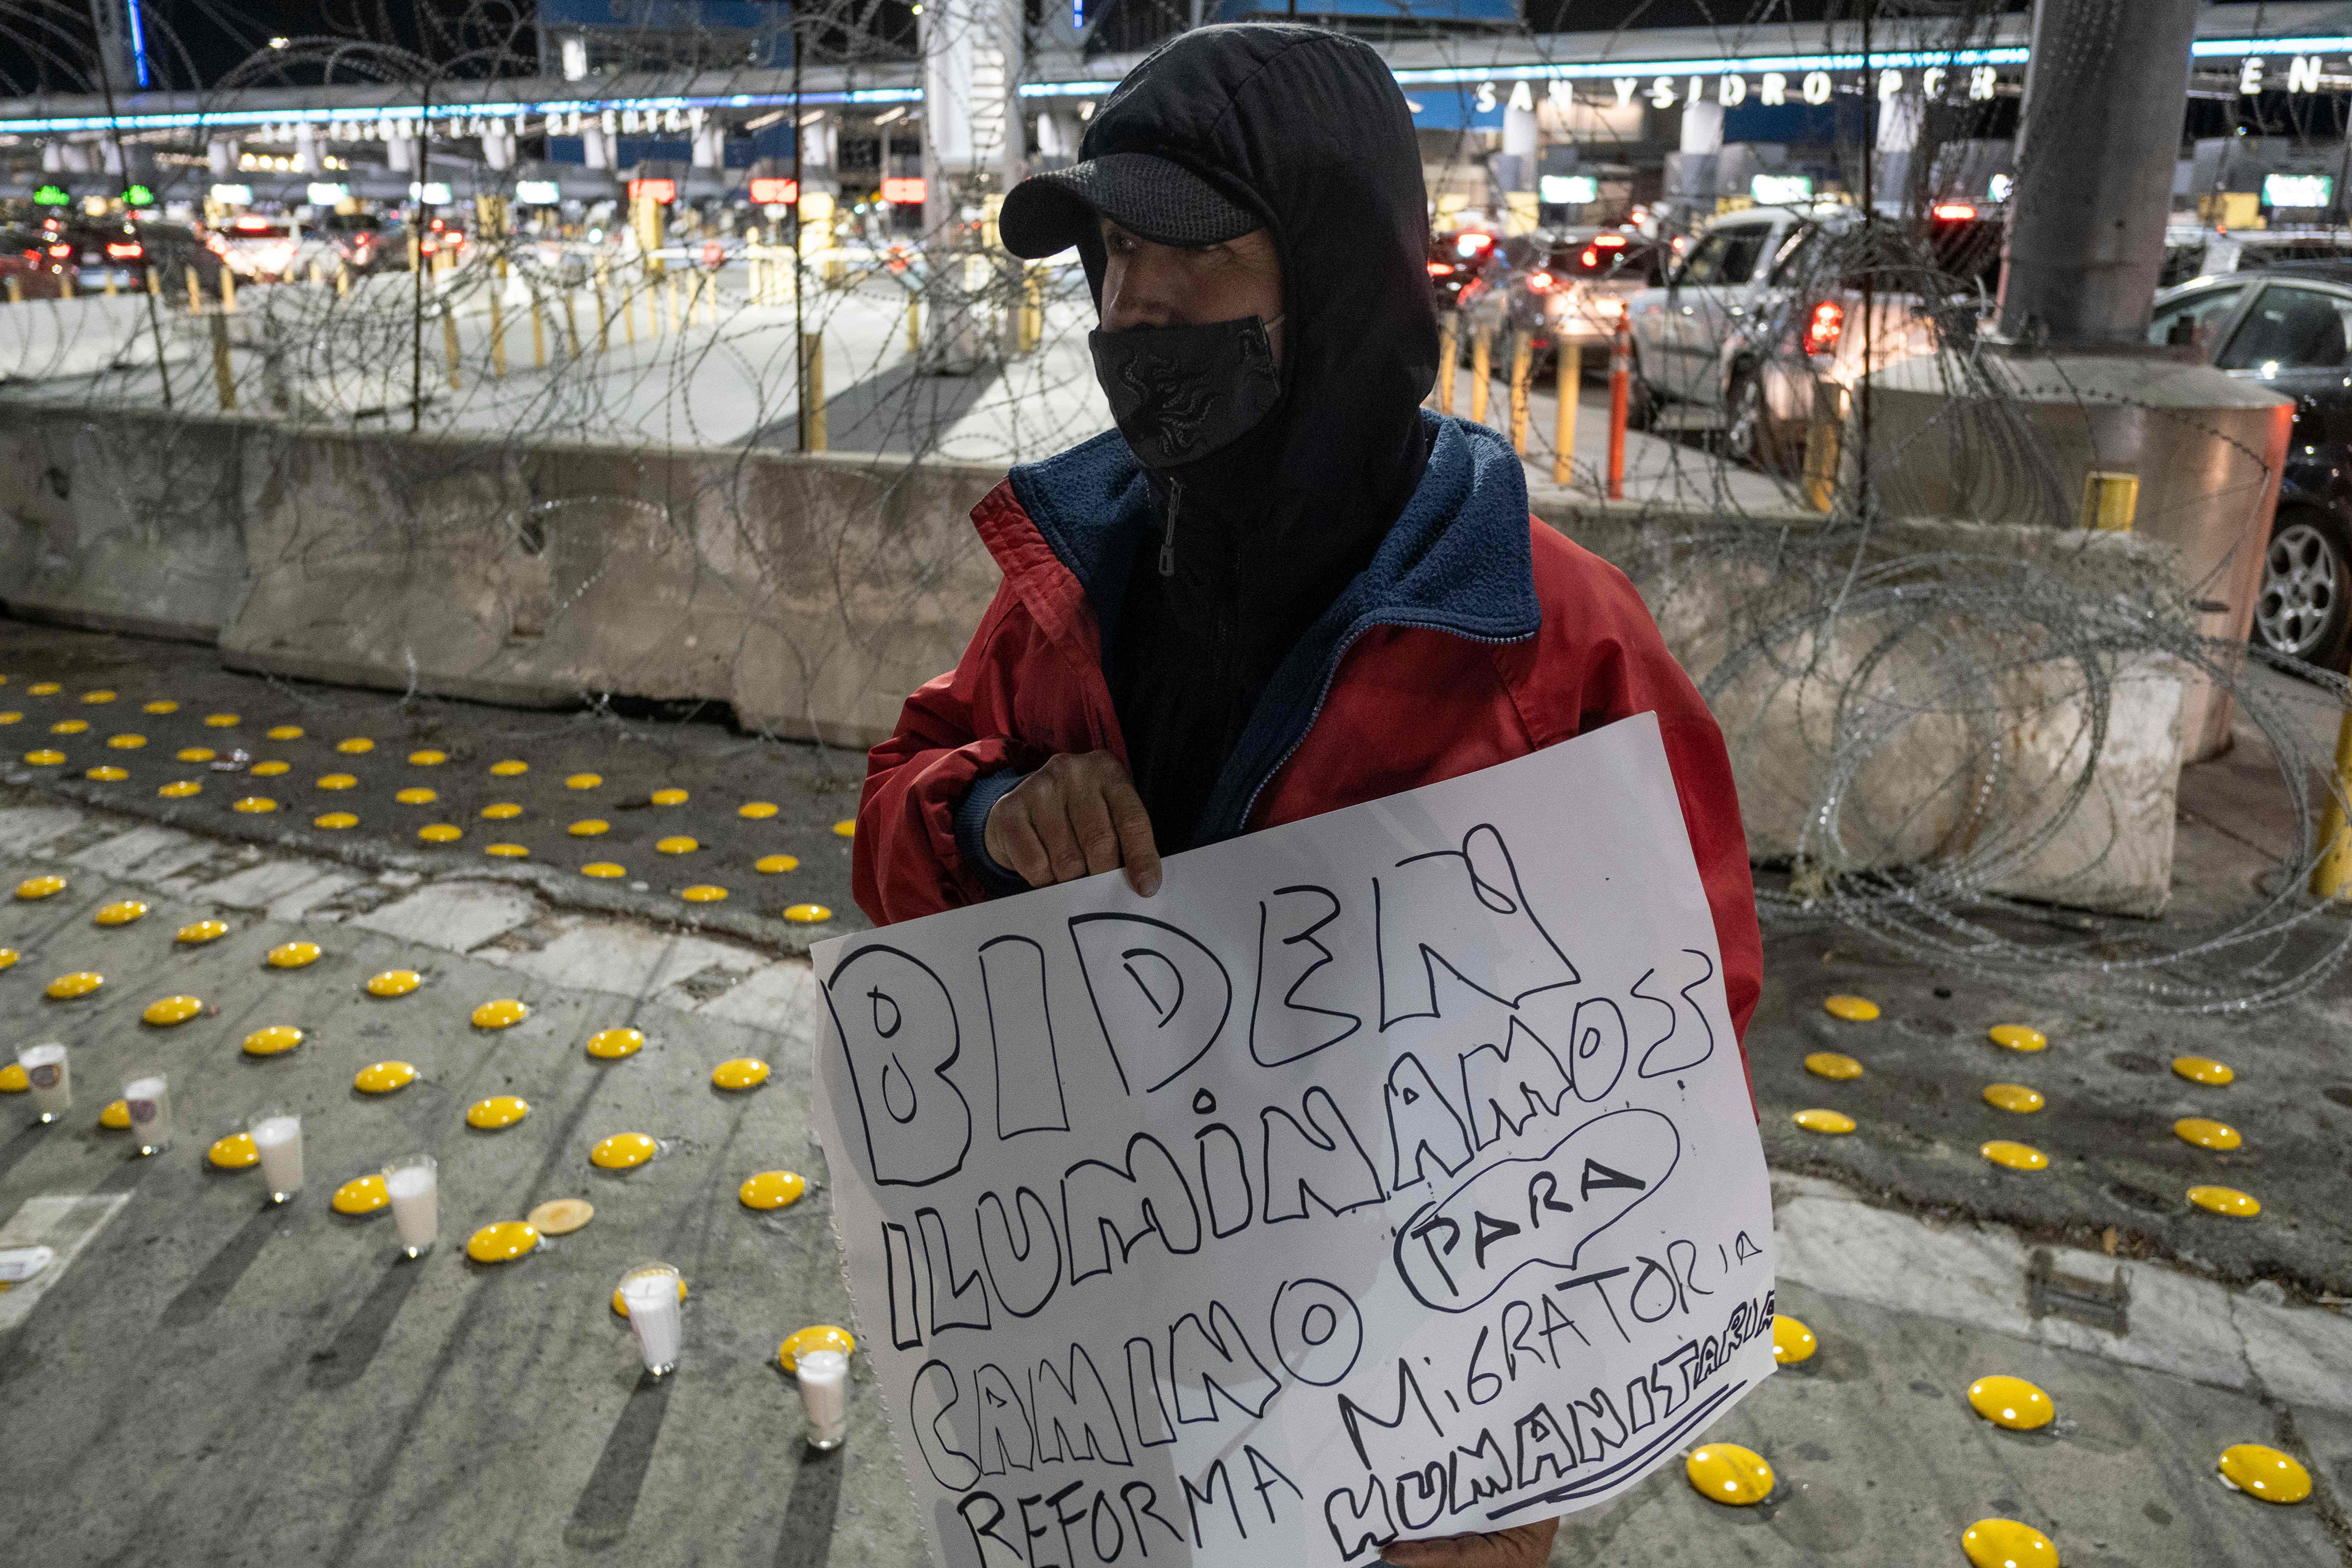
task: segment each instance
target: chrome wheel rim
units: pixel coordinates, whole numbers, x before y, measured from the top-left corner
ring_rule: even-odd
[[[2264,645],[2274,652],[2306,658],[2324,640],[2343,589],[2344,566],[2326,535],[2311,524],[2297,522],[2280,530],[2270,542],[2254,619]]]

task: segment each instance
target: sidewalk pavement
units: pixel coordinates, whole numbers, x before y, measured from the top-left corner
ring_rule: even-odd
[[[25,1096],[0,1100],[0,1240],[52,1244],[66,1261],[0,1300],[0,1378],[16,1418],[0,1425],[0,1469],[12,1479],[12,1542],[27,1560],[68,1566],[132,1560],[559,1565],[619,1543],[646,1562],[895,1567],[920,1560],[917,1523],[876,1393],[859,1366],[849,1446],[831,1461],[810,1456],[773,1348],[787,1331],[848,1314],[806,1102],[822,1005],[803,962],[623,917],[568,912],[462,869],[371,879],[390,896],[365,908],[305,893],[349,876],[337,863],[282,851],[221,853],[211,840],[26,795],[0,811],[0,879],[62,875],[63,892],[0,905],[0,940],[26,955],[1,977],[14,1016],[73,1045],[77,1104],[58,1128],[34,1127]],[[1782,1311],[1807,1323],[1822,1344],[1709,1435],[1763,1453],[1780,1482],[1766,1504],[1737,1510],[1698,1498],[1673,1467],[1562,1529],[1554,1563],[1959,1563],[1959,1532],[1983,1516],[2018,1517],[2053,1535],[2069,1563],[2142,1567],[2350,1563],[2337,1498],[2352,1484],[2352,1325],[2340,1311],[1958,1220],[1930,1225],[1827,1182],[1776,1176]],[[330,1213],[334,1184],[419,1148],[441,1159],[442,1244],[417,1265],[400,1263],[386,1221]],[[690,1288],[680,1373],[647,1386],[608,1295],[622,1269],[655,1256],[680,1265]],[[202,1152],[267,1099],[304,1116],[310,1183],[289,1207],[265,1208],[255,1173],[210,1170]],[[2316,1503],[2278,1509],[2226,1489],[2212,1472],[2221,1448],[2249,1440],[2299,1452],[2320,1487]],[[591,1225],[506,1266],[467,1262],[463,1237],[558,1195],[590,1199]],[[142,1162],[94,1113],[128,1075],[153,1068],[170,1075],[176,1143]],[[1967,1408],[1967,1384],[1992,1372],[2029,1377],[2055,1398],[2059,1420],[2037,1434],[1994,1429]],[[745,1175],[784,1165],[812,1177],[810,1196],[764,1215],[735,1200]],[[660,1154],[626,1173],[593,1168],[588,1147],[624,1130],[654,1134]],[[385,1098],[353,1092],[355,1068],[388,1055],[414,1062],[419,1081]],[[467,1128],[463,1108],[493,1092],[522,1096],[531,1111],[504,1132]],[[748,1094],[711,1087],[713,1064],[748,1054],[775,1071]],[[76,968],[107,976],[86,1001],[35,1000],[43,979]],[[236,1042],[272,1023],[306,1031],[295,1051],[254,1058]],[[637,1055],[598,1061],[582,1043],[615,1026],[648,1036]],[[204,1012],[167,1029],[137,1021],[164,994],[197,995]],[[530,1017],[504,1031],[475,1027],[471,1009],[497,997],[526,1002]],[[392,966],[423,972],[415,994],[378,1000],[360,982]],[[323,950],[307,968],[271,968],[261,955],[292,939]],[[172,933],[205,914],[231,927],[219,941],[185,947]],[[127,926],[96,926],[94,910],[129,897],[152,906]]]
[[[572,1564],[614,1543],[656,1562],[900,1565],[919,1560],[917,1522],[862,1362],[848,1448],[830,1462],[805,1455],[793,1394],[772,1361],[786,1331],[848,1315],[805,1100],[823,1005],[779,918],[741,935],[669,890],[693,874],[765,909],[741,867],[782,843],[804,851],[802,868],[766,879],[823,895],[840,885],[854,764],[698,722],[519,714],[225,676],[196,651],[0,625],[8,702],[92,721],[54,744],[112,759],[89,735],[149,732],[112,785],[42,770],[0,792],[0,887],[49,872],[68,885],[48,900],[0,901],[1,992],[22,1040],[54,1034],[75,1047],[76,1109],[58,1129],[35,1129],[26,1095],[0,1095],[0,1241],[46,1241],[64,1262],[0,1299],[0,1377],[14,1412],[0,1436],[26,1560]],[[1766,1008],[1748,1041],[1778,1199],[1782,1311],[1810,1324],[1823,1347],[1709,1434],[1762,1452],[1780,1486],[1752,1510],[1706,1502],[1672,1468],[1562,1529],[1555,1563],[1959,1563],[1959,1531],[1991,1514],[2048,1531],[2069,1564],[2352,1563],[2352,1323],[2328,1293],[2344,1255],[2341,1141],[2342,987],[2296,1008],[2186,1026],[2034,1009],[1825,937],[1782,937],[1769,957]],[[280,819],[360,798],[361,827],[264,834],[213,802],[267,782],[184,765],[212,813],[157,820],[150,752],[222,736],[200,719],[236,710],[230,737],[299,721],[289,752]],[[609,908],[583,898],[562,773],[581,767],[616,781],[590,795],[634,875],[657,829],[680,821],[720,847]],[[443,1245],[417,1266],[397,1265],[385,1222],[331,1214],[334,1185],[418,1148],[442,1160]],[[656,1256],[681,1265],[691,1289],[680,1375],[646,1388],[608,1295],[622,1268]],[[268,1100],[303,1114],[311,1181],[291,1207],[264,1210],[255,1173],[213,1171],[202,1152]],[[592,1225],[506,1267],[467,1262],[463,1237],[560,1195],[594,1203]],[[129,1076],[155,1068],[170,1076],[178,1142],[142,1162],[94,1114]],[[2313,1503],[2273,1509],[2221,1485],[2214,1457],[2247,1440],[2299,1453],[2320,1489]],[[2261,826],[2191,778],[2181,832],[2233,877],[2259,875]],[[2035,1435],[1990,1428],[1965,1405],[1967,1384],[1993,1371],[2031,1377],[2056,1398],[2060,1420]],[[394,787],[435,787],[467,836],[449,849],[419,847]],[[780,1166],[813,1178],[799,1206],[761,1215],[734,1197],[744,1176]],[[2230,1120],[2247,1138],[2234,1155],[2174,1146],[2168,1120],[2184,1107]],[[2256,1190],[2263,1215],[2227,1222],[2179,1201],[2192,1176]],[[2239,1080],[2217,1091],[2173,1079],[2161,1063],[2188,1046],[2232,1060]],[[657,1158],[626,1173],[591,1166],[592,1143],[633,1130],[659,1140]],[[1996,1172],[1974,1150],[1997,1131],[2046,1146],[2051,1172]],[[2051,1108],[2014,1117],[1975,1098],[1995,1076],[2038,1083]],[[2021,1058],[1982,1040],[1984,1024],[2013,1017],[2042,1026],[2051,1048]],[[419,1080],[384,1098],[354,1091],[357,1068],[385,1058],[413,1062]],[[532,1108],[508,1131],[467,1128],[465,1107],[509,1092]],[[1844,1139],[1800,1132],[1788,1117],[1802,1106],[1846,1107],[1861,1125]],[[775,1069],[749,1094],[712,1087],[715,1064],[748,1055]],[[1818,1010],[1830,989],[1876,996],[1882,1019],[1849,1025]],[[1827,1045],[1866,1063],[1860,1079],[1814,1079],[1801,1058]],[[647,1035],[636,1056],[600,1061],[583,1044],[617,1026]],[[256,1058],[238,1042],[272,1024],[305,1031],[294,1051]],[[492,831],[530,845],[536,881],[479,850]],[[80,970],[106,976],[87,1000],[40,1000],[49,977]],[[169,1028],[139,1021],[150,1001],[192,994],[200,1015]],[[424,974],[413,995],[378,1000],[360,983],[396,966]],[[509,1030],[474,1027],[474,1007],[504,997],[531,1009]],[[279,970],[261,956],[289,940],[318,944],[316,963]],[[94,925],[97,908],[131,898],[152,907],[128,926]],[[202,916],[231,928],[218,942],[186,947],[172,933]],[[687,806],[622,810],[665,782],[690,791]],[[454,761],[418,769],[401,749],[431,742]],[[469,815],[501,795],[527,807],[503,823]],[[737,797],[775,800],[775,818],[734,817]],[[361,787],[320,793],[313,776],[341,765]],[[40,672],[72,684],[43,700],[19,696]],[[2204,827],[2198,812],[2236,813],[2237,837]],[[178,714],[144,715],[150,693],[176,693]]]

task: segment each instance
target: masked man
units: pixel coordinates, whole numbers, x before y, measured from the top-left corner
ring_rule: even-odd
[[[959,666],[910,696],[893,737],[873,750],[855,838],[855,896],[878,924],[1117,868],[1146,897],[1160,885],[1160,856],[1477,771],[1644,710],[1656,713],[1717,928],[1730,1012],[1743,1032],[1759,995],[1761,945],[1732,778],[1719,731],[1623,575],[1529,516],[1523,468],[1495,431],[1423,411],[1437,362],[1437,321],[1426,272],[1428,212],[1412,113],[1381,57],[1362,42],[1308,27],[1250,24],[1187,32],[1139,64],[1092,119],[1076,166],[1026,179],[1006,197],[999,231],[1014,254],[1038,258],[1076,247],[1100,312],[1089,346],[1118,429],[1014,470],[973,512],[1004,579]],[[1546,1557],[1554,1524],[1391,1547],[1391,1563],[1532,1568]]]

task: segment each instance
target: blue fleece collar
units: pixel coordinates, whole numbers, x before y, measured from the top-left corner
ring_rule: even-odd
[[[1300,639],[1268,682],[1205,807],[1196,842],[1206,844],[1238,833],[1258,792],[1297,747],[1318,713],[1340,658],[1357,637],[1376,626],[1417,626],[1487,642],[1521,641],[1539,629],[1524,469],[1506,440],[1491,428],[1423,410],[1433,443],[1422,481],[1370,563]],[[1149,483],[1122,437],[1114,429],[1042,462],[1014,467],[1008,475],[1016,498],[1056,556],[1077,576],[1096,611],[1105,648],[1111,647],[1136,542],[1152,517]]]

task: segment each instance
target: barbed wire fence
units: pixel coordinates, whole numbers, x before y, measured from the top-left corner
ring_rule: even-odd
[[[352,0],[320,37],[268,40],[224,5],[192,10],[246,58],[204,82],[203,50],[150,14],[153,69],[198,102],[184,127],[84,132],[77,158],[152,184],[160,212],[237,174],[220,162],[226,93],[331,86],[448,113],[239,127],[249,157],[336,175],[338,162],[408,171],[413,194],[364,266],[333,246],[334,224],[264,225],[250,276],[133,210],[149,265],[115,298],[30,298],[0,309],[0,371],[10,404],[107,431],[137,416],[142,458],[116,474],[117,505],[163,533],[213,520],[223,416],[275,433],[246,492],[299,493],[315,434],[412,441],[378,467],[387,566],[465,557],[493,534],[520,557],[565,556],[528,611],[533,637],[599,612],[608,577],[649,552],[683,564],[683,626],[715,602],[711,689],[631,691],[626,660],[578,691],[597,722],[640,729],[695,710],[631,708],[614,693],[730,703],[748,727],[814,742],[819,761],[852,777],[860,767],[844,692],[887,711],[907,688],[903,627],[959,644],[993,577],[970,528],[908,521],[929,474],[968,470],[967,489],[1109,426],[1084,342],[1094,308],[1075,264],[1015,262],[994,241],[992,202],[1022,170],[1075,152],[1071,104],[1018,96],[1024,42],[1006,8],[834,0],[780,11],[770,30],[614,31],[599,70],[707,100],[793,60],[791,101],[761,112],[789,132],[790,158],[727,176],[791,181],[792,203],[696,200],[688,171],[641,156],[637,179],[677,181],[676,211],[643,189],[571,213],[522,202],[520,148],[564,138],[667,143],[720,133],[686,107],[582,113],[499,108],[499,84],[543,71],[534,19],[504,1],[403,10]],[[2345,798],[2314,734],[2347,705],[2345,679],[2208,635],[2200,598],[2155,552],[2082,533],[2056,453],[2019,402],[2014,356],[1987,342],[1986,258],[1937,249],[1927,222],[1948,164],[1983,140],[1984,100],[1897,91],[1861,67],[1833,73],[1824,107],[1849,214],[1779,257],[1780,318],[1748,329],[1748,382],[1798,389],[1777,437],[1663,429],[1641,437],[1633,501],[1604,503],[1602,459],[1588,440],[1537,503],[1631,571],[1726,727],[1741,778],[1768,921],[1843,925],[1946,972],[2162,1011],[2232,1012],[2309,994],[2352,952],[2352,925],[2305,888],[2323,854],[2322,808]],[[2231,703],[2268,754],[2294,826],[2260,884],[2233,908],[2161,910],[2174,799],[2147,731],[2183,696]],[[86,11],[47,0],[6,0],[0,90],[117,94]],[[877,109],[803,97],[809,69],[871,81],[964,49],[954,124],[921,124],[922,223],[880,197],[926,110],[903,91]],[[1998,5],[1856,3],[1832,27],[1833,47],[1869,58],[1872,26],[1895,26],[1914,55],[1957,58],[1995,38]],[[1827,297],[1859,301],[1848,329],[1868,335],[1826,458],[1813,437],[1817,375],[1794,313]],[[1577,76],[1543,110],[1596,165],[1642,133],[1612,83]],[[1927,365],[1942,412],[1914,429],[1882,422],[1872,374],[1901,358]],[[854,490],[746,479],[770,455],[824,450],[860,477]],[[279,553],[298,559],[348,548],[348,519],[296,504]],[[1785,11],[1726,8],[1711,35],[1725,59],[1788,33]],[[1485,136],[1465,130],[1425,163],[1435,186],[1486,180]],[[845,172],[842,131],[853,114],[877,163],[836,205],[814,202],[820,171]],[[1418,29],[1415,46],[1444,68],[1491,64],[1493,37]],[[1871,104],[1911,124],[1895,200],[1885,203]],[[1914,460],[1938,445],[1970,456],[1958,493],[1928,493]],[[466,685],[462,648],[406,680],[413,701]],[[2271,476],[2251,450],[2239,484],[2212,503],[2252,510]],[[1529,418],[1523,445],[1538,479],[1553,467],[1549,419]],[[564,458],[585,447],[663,456],[627,470]],[[765,678],[799,695],[752,710],[740,683]],[[1125,36],[1100,22],[1071,45],[1074,63]],[[564,484],[565,468],[636,480]]]

